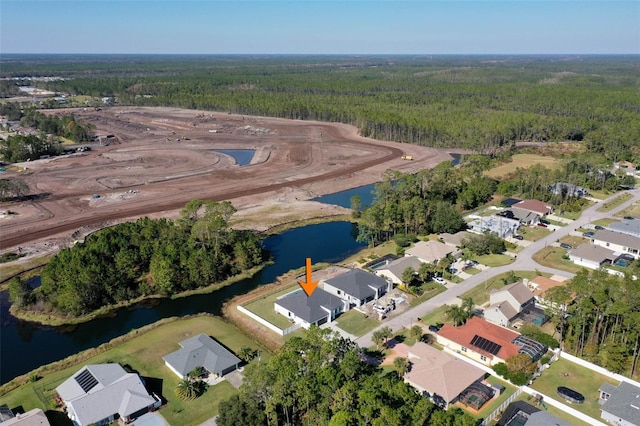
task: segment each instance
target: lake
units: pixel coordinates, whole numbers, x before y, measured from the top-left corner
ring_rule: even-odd
[[[98,319],[72,327],[60,328],[41,326],[16,319],[9,312],[8,292],[0,292],[0,316],[2,320],[0,332],[0,382],[4,384],[19,375],[24,374],[40,366],[63,358],[86,349],[97,346],[132,330],[168,317],[181,316],[203,312],[220,314],[223,302],[237,295],[246,293],[260,285],[273,282],[275,278],[293,269],[303,267],[306,257],[311,257],[313,262],[338,262],[359,251],[364,245],[356,242],[357,227],[349,222],[331,222],[292,229],[264,240],[264,247],[271,252],[275,262],[265,267],[252,278],[243,280],[209,294],[192,296],[173,300],[164,299],[117,311],[112,317]]]
[[[255,150],[251,149],[215,149],[214,152],[222,153],[223,154],[228,155],[234,158],[239,166],[245,166],[250,164],[255,153]]]

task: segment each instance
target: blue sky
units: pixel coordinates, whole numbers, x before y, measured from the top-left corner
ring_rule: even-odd
[[[185,1],[168,0],[118,1],[0,0],[0,53],[180,53],[225,54],[560,54],[590,54],[640,53],[640,1],[536,0],[476,1],[397,1],[331,0],[317,1],[219,1],[215,0]]]

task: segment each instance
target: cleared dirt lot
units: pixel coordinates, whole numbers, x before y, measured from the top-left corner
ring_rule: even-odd
[[[345,210],[305,201],[313,197],[379,181],[385,169],[395,169],[407,172],[430,167],[452,158],[447,154],[456,150],[441,150],[359,137],[356,127],[341,124],[289,120],[167,108],[112,107],[97,111],[88,109],[71,111],[78,119],[95,124],[97,134],[112,137],[90,151],[66,156],[23,163],[10,167],[4,177],[19,176],[27,182],[33,194],[39,194],[38,198],[27,202],[0,205],[0,209],[17,213],[0,217],[0,250],[4,251],[35,242],[50,241],[52,245],[67,243],[82,234],[106,225],[143,216],[160,216],[175,217],[186,202],[192,199],[231,200],[239,211],[238,216],[245,214],[264,217],[246,228],[262,229],[272,225],[267,213],[255,215],[260,209],[278,216],[280,208],[297,211],[301,217],[337,214]],[[232,157],[214,152],[214,149],[256,149],[251,165],[239,166]],[[401,160],[402,155],[412,155],[413,161]],[[56,110],[47,113],[60,113],[69,111]]]

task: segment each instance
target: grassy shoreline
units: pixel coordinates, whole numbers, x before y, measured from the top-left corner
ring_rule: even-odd
[[[34,312],[17,308],[13,304],[10,308],[10,313],[17,318],[27,321],[49,326],[62,326],[75,325],[91,321],[96,319],[110,316],[120,309],[136,305],[137,304],[158,299],[177,299],[198,294],[208,294],[247,278],[251,278],[253,276],[271,262],[266,262],[261,265],[217,283],[213,283],[208,286],[179,293],[172,296],[153,295],[143,296],[116,304],[107,306],[83,316],[73,318],[65,317],[50,313],[34,313]]]

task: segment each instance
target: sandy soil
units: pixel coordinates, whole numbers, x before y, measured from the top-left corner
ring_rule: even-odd
[[[37,198],[28,202],[0,204],[0,210],[14,213],[0,216],[0,253],[20,248],[29,251],[37,243],[50,248],[68,244],[94,230],[112,224],[141,217],[175,217],[186,202],[192,199],[231,200],[239,211],[233,219],[238,227],[264,229],[290,220],[346,213],[344,209],[308,201],[314,197],[379,181],[385,169],[394,169],[409,172],[431,167],[452,157],[447,154],[456,150],[442,150],[392,142],[371,140],[358,135],[355,127],[341,124],[268,118],[167,108],[112,107],[97,111],[89,109],[72,111],[81,120],[95,124],[98,135],[113,135],[106,142],[88,152],[18,164],[8,168],[3,177],[22,177]],[[256,153],[250,165],[240,167],[231,157],[212,151],[216,149],[255,149]],[[402,155],[413,155],[413,161],[401,160]],[[47,113],[62,113],[71,111],[54,110]]]

